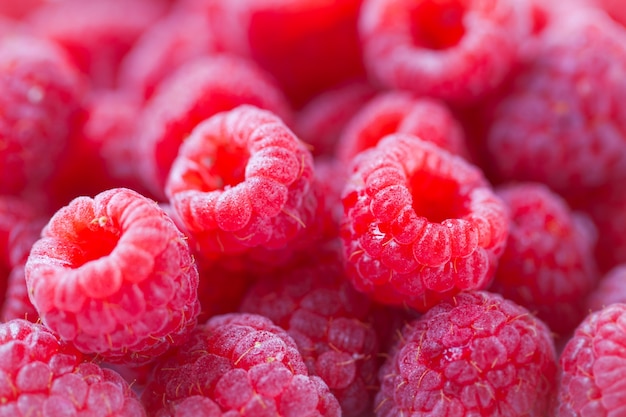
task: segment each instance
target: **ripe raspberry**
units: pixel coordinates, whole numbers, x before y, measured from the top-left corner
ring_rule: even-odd
[[[133,46],[120,64],[119,83],[126,91],[137,91],[141,97],[147,98],[151,97],[159,83],[183,63],[200,56],[215,52],[216,48],[212,32],[205,16],[183,10],[175,10],[165,16],[145,31]]]
[[[38,188],[46,177],[54,172],[69,141],[69,137],[79,114],[80,104],[83,94],[83,84],[78,72],[67,60],[62,51],[51,42],[29,37],[16,35],[3,38],[0,42],[0,156],[0,194],[15,194],[23,192],[26,187]]]
[[[506,204],[510,213],[511,223],[506,247],[499,261],[495,279],[490,289],[525,307],[534,313],[549,326],[552,331],[564,336],[572,331],[586,315],[585,298],[594,287],[599,276],[593,253],[597,234],[590,220],[580,213],[572,212],[565,201],[546,187],[536,183],[518,183],[497,188],[496,193]]]
[[[417,98],[408,93],[393,91],[386,93],[382,93],[363,106],[357,114],[349,121],[340,138],[337,148],[337,155],[340,160],[347,162],[360,152],[375,145],[382,137],[396,132],[413,134],[428,142],[433,143],[453,154],[468,157],[468,152],[465,146],[465,138],[461,127],[444,103],[426,98]]]
[[[494,193],[478,169],[459,157],[454,156],[434,145],[407,134],[393,134],[382,139],[377,146],[358,155],[343,194],[344,218],[341,231],[343,240],[348,276],[356,287],[381,303],[396,305],[407,305],[423,312],[434,303],[461,290],[482,289],[490,283],[499,256],[502,252],[507,238],[508,220],[504,204]]]
[[[197,246],[198,251],[207,259],[215,259],[225,254],[238,254],[254,248],[281,249],[293,241],[311,225],[316,212],[317,200],[312,188],[313,176],[313,162],[311,154],[277,116],[270,112],[246,105],[227,112],[219,113],[200,124],[184,142],[174,163],[166,187],[166,192],[174,209]]]
[[[222,2],[222,8],[213,14],[212,26],[227,50],[250,59],[274,77],[295,107],[299,108],[317,94],[352,79],[365,76],[357,27],[357,21],[362,0],[325,1],[309,0],[243,0]]]
[[[605,274],[600,281],[599,284],[589,296],[587,300],[587,305],[588,311],[597,311],[615,303],[622,303],[626,304],[626,263],[617,265]]]
[[[70,416],[137,417],[146,416],[145,410],[127,383],[119,374],[107,369],[103,369],[91,362],[84,361],[81,355],[60,341],[55,334],[45,327],[22,320],[14,320],[0,324],[0,352],[1,350],[0,372],[2,379],[0,386],[0,414],[6,416],[26,417],[33,416]]]
[[[581,416],[617,416],[623,414],[624,408],[624,355],[623,342],[625,337],[626,304],[617,303],[590,314],[579,326],[574,335],[565,346],[560,358],[561,372],[557,406],[554,415],[558,417]]]
[[[438,1],[432,0],[364,0],[360,14],[359,27],[366,67],[370,75],[383,85],[393,89],[407,90],[422,96],[430,96],[457,104],[475,103],[499,85],[514,65],[518,54],[517,45],[530,32],[530,21],[526,2],[511,0],[484,1],[476,0],[463,1],[455,0]]]
[[[357,293],[345,278],[339,250],[326,250],[314,254],[302,264],[259,277],[249,290],[240,306],[240,311],[263,315],[287,331],[295,341],[311,375],[317,375],[323,379],[340,403],[343,416],[359,416],[372,409],[373,387],[377,386],[378,357],[379,349],[377,335],[372,326],[372,303],[364,295]]]
[[[266,74],[250,61],[226,55],[209,57],[200,57],[181,66],[161,83],[153,96],[146,106],[139,122],[142,127],[137,142],[137,157],[141,164],[139,168],[146,185],[155,195],[162,197],[167,176],[181,144],[199,123],[219,112],[230,110],[242,104],[249,104],[272,111],[284,120],[290,120],[290,109],[280,90]]]
[[[515,80],[510,90],[496,108],[487,137],[487,150],[501,180],[535,181],[544,183],[562,195],[574,194],[602,185],[612,178],[626,176],[626,111],[621,103],[626,97],[626,85],[622,82],[626,74],[626,33],[606,16],[588,9],[583,12],[573,12],[554,22],[544,31],[538,50],[526,69]]]
[[[311,146],[313,155],[317,157],[322,156],[330,157],[335,155],[335,149],[342,131],[351,118],[357,113],[363,104],[375,96],[376,91],[369,83],[362,81],[355,81],[325,91],[312,99],[296,114],[294,125],[294,131],[298,137]]]
[[[234,313],[214,317],[204,324],[197,327],[188,342],[176,349],[157,365],[142,398],[149,415],[180,417],[187,416],[194,409],[212,410],[210,415],[274,416],[278,417],[297,416],[340,416],[339,404],[322,380],[315,376],[308,376],[306,367],[293,339],[282,329],[264,317],[252,314],[238,314]]]
[[[0,310],[0,319],[3,323],[13,319],[23,319],[35,323],[40,321],[39,314],[30,301],[28,290],[25,279],[25,268],[23,264],[17,265],[11,269],[7,276],[6,289],[6,293],[4,297],[4,301]]]
[[[111,189],[92,198],[78,197],[55,213],[42,232],[42,238],[34,244],[26,263],[26,280],[33,303],[45,324],[83,352],[97,354],[112,362],[130,362],[138,365],[149,362],[172,346],[181,343],[195,324],[199,308],[197,297],[198,273],[185,239],[168,216],[152,201],[129,189]]]
[[[76,66],[85,73],[96,87],[105,88],[114,87],[120,61],[140,35],[166,11],[166,3],[161,0],[91,0],[87,2],[80,0],[66,0],[59,2],[47,2],[24,19],[34,33],[59,45],[67,52]]]
[[[548,328],[525,309],[497,295],[479,291],[474,293],[462,293],[434,307],[420,318],[410,323],[404,329],[400,340],[380,370],[381,390],[376,398],[378,416],[418,415],[432,417],[438,416],[545,417],[555,395],[557,370],[555,350]]]

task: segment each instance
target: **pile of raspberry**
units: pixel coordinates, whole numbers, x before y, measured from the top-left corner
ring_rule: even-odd
[[[626,16],[620,1],[602,0],[89,0],[0,0],[0,416],[231,417],[462,417],[621,416],[626,410],[626,106]]]

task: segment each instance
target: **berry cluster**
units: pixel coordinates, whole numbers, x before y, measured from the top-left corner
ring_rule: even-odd
[[[624,373],[626,334],[626,137],[626,12],[616,0],[236,0],[0,0],[0,416],[213,417],[355,417],[450,416],[529,417],[620,416],[626,409]]]

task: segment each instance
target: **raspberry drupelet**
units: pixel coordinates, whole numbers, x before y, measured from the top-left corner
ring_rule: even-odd
[[[548,327],[522,307],[496,294],[480,291],[469,293],[462,293],[434,307],[421,317],[407,324],[403,330],[401,338],[380,370],[381,389],[376,398],[376,412],[379,417],[412,416],[435,417],[444,416],[453,417],[476,416],[505,417],[545,417],[553,404],[557,383],[557,360],[554,346]]]
[[[597,237],[592,221],[581,213],[572,211],[564,200],[541,183],[515,183],[496,188],[497,195],[503,199],[509,209],[511,220],[506,247],[499,261],[495,279],[490,289],[525,307],[546,323],[552,331],[561,335],[567,335],[580,323],[587,313],[585,298],[597,283],[599,276],[593,252]]]
[[[148,413],[160,417],[184,417],[192,415],[268,417],[339,417],[341,413],[339,404],[320,377],[308,375],[306,366],[293,340],[285,331],[266,318],[255,314],[232,313],[213,317],[204,324],[199,325],[185,344],[173,350],[154,367],[151,379],[142,395],[142,399]]]
[[[624,414],[624,378],[626,353],[624,353],[623,342],[626,337],[626,304],[616,303],[590,314],[578,327],[572,338],[568,341],[560,357],[561,372],[557,406],[552,415],[556,417],[603,416],[618,416]]]
[[[586,305],[589,311],[597,311],[602,309],[611,304],[618,303],[626,304],[626,263],[616,265],[603,276],[598,285],[589,295],[586,301]]]
[[[423,312],[439,300],[463,290],[485,289],[490,283],[507,238],[509,220],[505,205],[496,195],[478,168],[432,144],[408,134],[394,134],[384,137],[376,146],[357,155],[342,197],[344,212],[341,230],[348,276],[356,288],[382,303],[394,305],[406,305]]]
[[[32,302],[45,324],[84,353],[97,355],[109,361],[140,365],[151,361],[172,346],[182,343],[195,325],[199,307],[197,297],[198,273],[185,237],[156,203],[131,190],[121,188],[108,190],[93,197],[77,197],[54,214],[42,232],[42,236],[33,246],[26,262],[25,275]]]
[[[97,364],[87,361],[80,353],[58,339],[54,333],[43,325],[17,319],[0,324],[0,373],[2,382],[0,384],[0,415],[20,417],[41,416],[81,416],[124,417],[146,417],[145,410],[127,382],[116,372],[101,368]]]
[[[360,14],[359,27],[365,64],[369,74],[380,84],[388,88],[407,91],[440,99],[451,103],[465,105],[475,103],[500,85],[516,62],[518,53],[517,45],[530,31],[530,16],[526,2],[514,0],[483,1],[479,0],[364,0]]]
[[[244,105],[227,112],[219,113],[200,124],[183,144],[173,165],[166,186],[166,193],[174,210],[202,256],[208,259],[216,259],[224,255],[242,254],[254,248],[282,249],[304,232],[314,221],[317,208],[317,198],[313,188],[314,173],[312,155],[305,146],[275,114],[252,106]]]

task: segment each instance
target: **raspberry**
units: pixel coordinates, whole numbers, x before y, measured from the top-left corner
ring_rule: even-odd
[[[34,323],[41,321],[37,311],[30,301],[28,290],[25,279],[25,268],[23,264],[17,265],[11,269],[8,275],[6,286],[6,292],[4,302],[0,310],[0,321],[5,322],[14,319],[23,319]]]
[[[116,373],[90,362],[83,361],[82,356],[59,340],[52,332],[43,326],[17,319],[0,324],[0,348],[2,359],[0,363],[0,373],[2,377],[0,388],[0,414],[21,417],[33,416],[90,415],[117,417],[135,417],[146,416],[145,410],[127,383]]]
[[[213,14],[213,27],[226,50],[251,59],[275,78],[294,106],[299,108],[317,94],[342,83],[365,75],[361,55],[357,24],[361,0],[326,1],[308,0],[245,0],[233,2],[222,2],[222,9]]]
[[[174,163],[166,187],[166,192],[174,209],[197,246],[199,252],[208,259],[217,259],[223,254],[239,254],[256,247],[279,249],[287,245],[313,223],[317,202],[312,189],[313,175],[313,162],[311,154],[275,114],[245,104],[228,112],[219,113],[200,124],[184,142]]]
[[[308,376],[306,367],[293,339],[282,329],[264,317],[252,314],[239,314],[234,313],[214,317],[204,324],[197,327],[188,342],[176,349],[155,367],[151,380],[141,398],[151,416],[186,416],[193,409],[211,410],[212,415],[273,416],[340,416],[340,409],[336,399],[330,393],[327,386],[317,376]]]
[[[142,127],[137,142],[137,158],[141,162],[140,170],[147,187],[157,196],[162,196],[168,173],[182,143],[196,126],[207,118],[219,112],[230,110],[242,104],[249,104],[272,111],[285,120],[290,120],[290,109],[280,90],[266,74],[250,61],[226,55],[202,57],[188,62],[180,67],[159,85],[156,92],[146,106],[139,122]]]
[[[25,21],[35,34],[52,41],[61,46],[68,54],[76,66],[87,75],[94,85],[101,88],[114,88],[118,67],[122,58],[129,50],[140,34],[158,19],[165,12],[165,2],[160,0],[91,0],[87,2],[80,0],[65,0],[61,2],[46,2],[27,17]]]
[[[527,308],[548,324],[552,331],[562,335],[567,334],[575,328],[586,315],[585,298],[594,287],[598,278],[598,272],[593,255],[596,233],[590,220],[580,213],[572,212],[565,201],[543,185],[534,183],[520,183],[500,187],[495,190],[509,208],[511,220],[507,245],[500,259],[494,282],[490,289]]]
[[[462,293],[435,306],[420,318],[406,325],[401,338],[380,370],[381,390],[376,398],[378,416],[407,415],[433,416],[481,416],[504,417],[515,416],[546,417],[556,391],[556,354],[548,328],[525,309],[497,295],[479,291],[472,293]]]
[[[619,264],[607,272],[600,281],[599,284],[589,296],[587,300],[587,307],[589,311],[596,311],[601,310],[607,306],[616,303],[621,303],[626,304],[626,263],[624,264]]]
[[[517,44],[530,32],[530,21],[526,3],[514,0],[481,1],[477,0],[464,1],[456,0],[437,1],[433,0],[364,0],[360,14],[359,27],[365,63],[368,73],[381,85],[394,89],[411,91],[421,96],[430,96],[453,103],[466,105],[477,102],[501,83],[515,63],[518,55]]]
[[[626,74],[626,34],[603,14],[584,9],[588,11],[565,14],[564,18],[553,22],[545,31],[533,60],[515,80],[510,90],[497,106],[487,138],[487,150],[501,180],[535,181],[544,183],[562,195],[576,194],[602,185],[613,178],[626,176],[626,137],[624,131],[626,112],[620,104],[626,97],[626,87],[622,81]]]
[[[312,147],[312,152],[315,157],[324,156],[329,157],[335,154],[336,145],[346,124],[357,113],[363,104],[375,96],[375,90],[370,84],[363,81],[355,81],[326,91],[313,98],[303,106],[296,115],[294,123],[294,133]]]
[[[343,161],[350,161],[356,154],[375,145],[382,137],[396,132],[413,134],[428,142],[432,142],[451,153],[466,157],[468,152],[465,146],[464,134],[460,125],[455,119],[445,104],[428,98],[417,98],[408,93],[395,91],[386,93],[382,93],[363,106],[359,112],[349,121],[340,138],[337,148],[337,157]]]
[[[623,392],[624,358],[623,341],[625,337],[626,304],[617,303],[591,314],[579,325],[574,335],[565,346],[560,358],[561,372],[557,406],[554,415],[558,417],[573,416],[616,416],[622,414],[624,409]]]
[[[37,188],[49,176],[53,173],[67,145],[75,122],[78,116],[83,93],[83,85],[77,69],[70,65],[62,51],[50,42],[29,37],[16,35],[3,38],[0,42],[0,133],[2,140],[0,146],[0,194],[18,194],[28,187]]]
[[[138,365],[149,362],[172,346],[181,343],[195,324],[199,308],[197,297],[198,273],[186,241],[169,217],[152,201],[129,189],[111,189],[92,198],[78,197],[55,213],[43,230],[41,239],[34,244],[27,260],[25,274],[32,301],[44,323],[59,334],[63,340],[70,341],[82,352],[97,354],[112,362],[131,362]]]
[[[120,64],[119,83],[123,89],[130,91],[137,91],[141,97],[147,98],[151,97],[159,83],[183,63],[200,56],[215,52],[216,48],[212,32],[205,16],[181,10],[175,10],[164,17],[143,33]]]
[[[377,385],[376,374],[378,369],[377,356],[379,352],[377,336],[372,326],[372,303],[363,295],[356,292],[345,278],[339,250],[314,253],[302,264],[258,278],[249,290],[239,307],[241,311],[263,315],[287,331],[296,342],[311,375],[318,375],[324,380],[340,403],[343,416],[359,416],[370,410],[373,397],[372,387]]]
[[[434,145],[407,134],[393,134],[383,138],[376,147],[365,151],[357,156],[343,194],[344,217],[342,231],[348,276],[357,288],[382,303],[396,305],[407,305],[424,312],[434,303],[459,291],[485,288],[490,282],[507,237],[508,219],[504,204],[495,194],[478,169],[459,157],[454,156]]]

